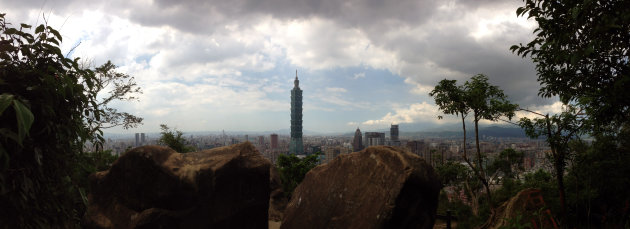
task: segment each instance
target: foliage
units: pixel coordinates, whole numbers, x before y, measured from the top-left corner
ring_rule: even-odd
[[[630,223],[630,194],[626,191],[630,189],[630,158],[630,125],[627,124],[617,136],[600,136],[590,145],[583,142],[578,142],[571,146],[576,152],[575,157],[566,177],[567,197],[567,203],[570,214],[570,222],[576,225],[587,225],[597,228],[623,228],[625,224]]]
[[[464,119],[470,111],[470,107],[466,103],[464,98],[466,95],[463,87],[456,85],[457,81],[444,79],[445,80],[441,80],[429,94],[430,96],[434,97],[435,102],[442,112],[446,114],[460,116]],[[438,119],[442,119],[442,116],[438,116]]]
[[[125,129],[134,128],[141,124],[143,119],[127,112],[122,112],[117,109],[107,106],[114,101],[133,101],[139,99],[134,95],[141,93],[141,89],[134,80],[134,77],[121,73],[115,71],[116,66],[109,61],[108,62],[98,67],[96,67],[94,71],[96,79],[95,90],[101,92],[109,90],[107,94],[99,97],[100,99],[96,105],[105,112],[103,112],[98,120],[93,116],[85,117],[93,123],[92,130],[110,128],[118,126],[121,126]]]
[[[532,120],[525,117],[520,120],[518,124],[523,128],[528,136],[535,138],[541,136],[545,136],[547,142],[551,149],[551,155],[547,155],[552,159],[557,185],[561,207],[561,212],[562,220],[566,219],[567,208],[566,201],[566,196],[564,182],[564,176],[567,158],[570,157],[571,151],[569,148],[569,142],[579,139],[580,134],[584,133],[585,129],[583,127],[585,120],[579,117],[580,112],[576,107],[569,105],[565,105],[565,109],[562,113],[551,116],[545,114],[544,118],[536,118]],[[531,112],[539,115],[543,116],[535,112]]]
[[[518,178],[518,174],[524,170],[523,163],[524,157],[524,153],[521,151],[517,151],[511,148],[507,148],[500,152],[497,158],[496,157],[488,167],[489,174],[502,175],[504,179],[509,179]]]
[[[458,162],[450,161],[445,162],[447,163],[437,165],[435,168],[436,172],[440,178],[443,187],[460,184],[465,180],[469,173],[470,168]]]
[[[506,95],[496,86],[490,84],[487,77],[481,73],[472,77],[470,81],[466,81],[463,86],[458,86],[455,80],[442,80],[438,84],[428,95],[434,97],[437,107],[446,114],[454,114],[461,117],[464,136],[464,151],[463,158],[484,186],[486,191],[487,201],[492,209],[492,201],[488,178],[483,166],[483,158],[479,144],[478,121],[483,120],[496,121],[503,117],[512,118],[518,106],[509,102]],[[476,163],[472,163],[467,156],[465,120],[466,116],[472,112],[474,118],[476,147]],[[439,115],[438,118],[443,118]]]
[[[559,96],[562,102],[566,104],[576,102],[592,118],[595,123],[592,127],[597,129],[601,126],[616,125],[630,120],[630,84],[630,66],[628,62],[630,56],[630,2],[623,0],[593,1],[560,1],[538,0],[524,0],[525,5],[516,10],[517,16],[526,16],[535,19],[539,27],[534,30],[535,37],[530,43],[511,46],[511,50],[524,57],[530,56],[536,65],[538,80],[541,84],[539,95],[546,97]]]
[[[183,136],[183,132],[176,130],[171,131],[169,127],[164,124],[160,125],[162,132],[158,142],[167,146],[180,153],[184,153],[196,151],[196,149],[194,146],[188,145],[187,140]]]
[[[517,214],[516,217],[512,218],[506,219],[508,221],[507,225],[501,227],[498,229],[523,229],[530,228],[532,227],[530,222],[524,223],[525,224],[522,223],[523,219],[523,215],[521,214]]]
[[[83,151],[84,144],[88,141],[98,144],[103,141],[102,133],[98,128],[90,129],[104,111],[97,107],[97,80],[93,71],[80,68],[77,59],[72,60],[63,56],[59,48],[62,37],[57,31],[44,24],[37,26],[32,34],[28,32],[30,25],[22,24],[17,29],[5,21],[4,14],[0,14],[0,92],[0,158],[0,221],[6,228],[76,227],[79,218],[77,211],[74,207],[78,190],[72,185],[71,178],[77,155]],[[86,116],[95,117],[91,120],[85,120]]]
[[[305,176],[307,172],[316,166],[319,161],[319,157],[320,153],[315,153],[302,158],[297,157],[295,154],[280,154],[277,159],[277,167],[280,174],[281,179],[284,192],[286,196],[290,199],[293,192],[296,187],[301,183]]]
[[[105,150],[107,151],[83,152],[77,153],[74,158],[74,165],[73,172],[71,177],[73,186],[80,193],[80,199],[75,197],[75,209],[80,216],[87,210],[87,193],[91,192],[89,184],[89,175],[99,171],[104,171],[109,169],[114,161],[118,158],[118,155],[112,154],[111,150]]]
[[[451,211],[457,224],[457,228],[473,228],[473,226],[483,223],[483,219],[474,215],[470,206],[466,204],[459,200],[449,201],[449,200],[445,191],[441,189],[439,196],[437,214],[446,215],[447,210]]]

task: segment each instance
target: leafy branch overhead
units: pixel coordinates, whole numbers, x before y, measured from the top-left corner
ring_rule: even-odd
[[[96,125],[104,111],[98,108],[97,99],[98,90],[94,70],[79,68],[78,59],[70,59],[63,56],[59,47],[63,37],[57,31],[45,24],[37,26],[33,32],[30,25],[20,24],[18,28],[5,21],[4,14],[0,14],[0,171],[0,204],[0,221],[5,228],[36,228],[51,227],[66,228],[78,223],[77,207],[83,203],[79,194],[80,190],[72,182],[71,177],[76,166],[77,155],[84,152],[84,146],[87,141],[98,144],[103,141],[101,132],[91,127]]]
[[[142,124],[143,118],[137,116],[129,113],[120,111],[117,109],[109,106],[111,102],[118,101],[137,101],[138,99],[137,95],[142,93],[141,88],[138,86],[133,77],[126,74],[115,71],[116,67],[110,60],[107,63],[95,68],[96,84],[94,85],[99,92],[107,91],[106,95],[99,94],[101,98],[96,105],[103,111],[100,115],[100,119],[96,121],[94,116],[86,116],[94,122],[93,128],[97,127],[101,129],[105,129],[120,126],[125,129],[135,128]]]
[[[5,14],[0,14],[0,191],[0,217],[1,227],[14,228],[78,228],[80,217],[85,211],[87,176],[86,163],[96,163],[87,159],[110,152],[87,153],[84,147],[88,141],[100,148],[104,140],[101,129],[113,126],[134,127],[143,120],[131,114],[108,107],[108,103],[116,100],[125,101],[138,99],[134,95],[141,92],[132,77],[114,71],[115,66],[109,62],[95,69],[81,67],[78,58],[70,59],[63,55],[60,48],[62,37],[59,32],[48,26],[46,22],[33,30],[30,25],[22,24],[16,27],[5,21]],[[104,91],[109,91],[109,95],[101,96]]]
[[[516,12],[517,16],[526,16],[535,20],[539,26],[534,30],[535,38],[526,44],[513,45],[511,51],[523,57],[530,56],[536,65],[538,80],[542,84],[538,94],[548,99],[557,95],[564,104],[575,104],[583,108],[585,113],[589,115],[596,126],[605,126],[611,122],[623,122],[630,119],[630,63],[630,2],[618,0],[598,1],[565,1],[525,0],[525,6],[518,8]]]

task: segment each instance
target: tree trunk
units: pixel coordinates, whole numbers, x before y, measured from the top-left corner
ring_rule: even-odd
[[[463,138],[464,136],[463,142],[464,140],[463,145],[463,151],[464,159],[467,160],[466,142],[466,131],[465,122],[465,118],[462,114],[461,118],[462,116],[462,121],[463,135],[464,133]]]
[[[488,182],[486,178],[482,163],[482,159],[480,151],[479,139],[478,128],[478,119],[476,113],[475,115],[475,123],[474,121],[475,127],[476,147],[477,153],[477,157],[478,169],[480,174],[480,178],[486,190],[486,194],[489,206],[491,211],[491,216],[494,212],[494,207],[492,201],[491,194]]]
[[[562,218],[560,223],[564,223],[566,227],[566,204],[565,191],[563,179],[564,175],[564,162],[563,164],[564,158],[560,155],[559,154],[556,160],[556,176],[558,188],[559,196],[561,207],[561,212],[560,214]]]
[[[470,187],[468,180],[467,178],[465,181],[465,188],[468,192],[471,198],[470,201],[471,206],[471,210],[474,216],[478,216],[479,214],[479,210],[478,197],[473,191]]]
[[[564,166],[564,151],[560,152],[558,149],[558,142],[553,142],[551,125],[548,113],[545,116],[546,119],[547,129],[548,144],[549,143],[554,161],[554,165],[556,173],[556,177],[558,186],[559,197],[561,206],[561,214],[560,212],[561,217],[560,222],[566,224],[566,204],[564,184],[563,180]]]

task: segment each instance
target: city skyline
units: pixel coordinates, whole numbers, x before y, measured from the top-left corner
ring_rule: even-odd
[[[450,1],[446,2],[418,1],[373,4],[368,1],[331,1],[319,4],[298,4],[291,2],[276,2],[258,3],[246,0],[236,5],[225,4],[221,1],[209,1],[204,4],[192,2],[140,2],[116,1],[108,3],[70,0],[60,4],[48,1],[0,1],[8,22],[34,24],[43,22],[42,13],[51,27],[57,28],[63,37],[62,52],[73,58],[79,57],[97,66],[111,59],[120,71],[134,77],[143,91],[137,102],[114,102],[112,107],[144,118],[143,126],[128,130],[117,128],[105,130],[110,133],[159,132],[159,124],[165,124],[186,132],[227,130],[240,131],[268,131],[288,129],[290,100],[287,95],[292,87],[292,70],[299,69],[304,88],[304,130],[323,132],[351,132],[358,126],[365,131],[387,129],[392,123],[422,127],[435,127],[456,122],[456,117],[445,116],[444,120],[437,120],[439,113],[428,93],[439,80],[446,78],[464,81],[478,73],[487,74],[492,83],[502,88],[513,102],[542,113],[559,111],[560,105],[555,98],[546,100],[536,96],[539,87],[531,60],[513,54],[508,50],[511,45],[531,40],[535,22],[515,16],[518,1]]]

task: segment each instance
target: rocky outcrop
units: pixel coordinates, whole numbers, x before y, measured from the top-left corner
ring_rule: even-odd
[[[495,229],[506,227],[512,228],[515,225],[528,225],[532,228],[559,228],[552,213],[547,207],[542,196],[541,190],[537,189],[526,189],[521,191],[497,208],[493,219],[490,219],[488,228]]]
[[[157,146],[147,146],[136,148],[120,157],[112,166],[110,170],[93,174],[90,178],[92,192],[89,196],[89,205],[83,224],[88,228],[267,228],[270,191],[270,162],[262,157],[249,142],[226,147],[183,154],[177,153],[169,148]]]
[[[441,186],[436,174],[431,166],[418,156],[404,151],[399,148],[379,146],[380,147],[370,147],[359,152],[339,156],[327,164],[318,166],[308,172],[304,180],[295,190],[285,212],[281,228],[432,228],[434,223],[438,201],[438,196]]]

